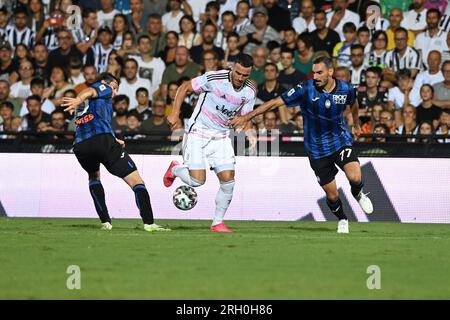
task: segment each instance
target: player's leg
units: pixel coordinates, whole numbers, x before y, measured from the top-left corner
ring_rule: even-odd
[[[206,174],[204,158],[205,156],[204,148],[208,141],[209,140],[190,134],[184,135],[183,148],[183,153],[184,165],[180,165],[177,161],[172,161],[164,176],[163,180],[165,187],[170,187],[178,176],[184,183],[192,187],[198,187],[204,184],[206,180]]]
[[[216,232],[233,232],[224,223],[223,219],[232,200],[235,182],[235,158],[231,140],[228,138],[224,139],[213,140],[207,147],[206,151],[210,165],[214,170],[219,180],[220,186],[215,199],[216,208],[215,209],[215,215],[211,227],[211,231]]]
[[[348,221],[347,217],[344,213],[342,203],[339,197],[339,193],[336,185],[335,176],[338,172],[338,170],[335,165],[331,156],[326,158],[316,159],[310,159],[310,164],[315,173],[317,180],[322,188],[325,192],[326,196],[326,202],[331,211],[338,219],[338,226],[337,233],[348,233]]]
[[[155,224],[153,214],[150,197],[143,180],[139,174],[136,166],[134,162],[126,151],[112,136],[108,136],[107,140],[104,144],[108,144],[108,148],[109,152],[104,155],[102,162],[110,173],[123,179],[132,189],[135,194],[135,200],[144,224],[144,229],[147,231],[167,231],[170,229],[165,229]]]
[[[100,178],[100,162],[96,153],[102,144],[98,142],[101,137],[95,136],[91,138],[75,145],[73,151],[78,161],[82,167],[88,174],[90,194],[93,200],[96,211],[102,223],[102,229],[108,230],[112,229],[111,220],[105,200],[105,193]]]
[[[336,162],[340,168],[344,171],[349,182],[351,187],[351,191],[353,196],[358,202],[360,206],[365,213],[370,214],[373,212],[373,206],[369,198],[363,192],[364,182],[363,184],[361,170],[358,158],[351,147],[347,147],[340,151],[338,157],[336,158]]]

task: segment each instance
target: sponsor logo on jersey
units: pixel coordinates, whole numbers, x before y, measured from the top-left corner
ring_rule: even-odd
[[[88,114],[80,118],[75,121],[76,125],[79,125],[84,124],[88,122],[89,122],[94,119],[94,115],[92,114]]]
[[[345,104],[347,99],[347,95],[333,95],[333,100],[335,104]]]
[[[230,118],[235,116],[237,113],[237,111],[233,111],[226,109],[224,105],[222,107],[216,106],[216,110],[220,112],[226,116]]]

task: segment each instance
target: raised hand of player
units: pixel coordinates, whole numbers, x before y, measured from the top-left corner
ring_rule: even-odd
[[[229,125],[233,127],[238,133],[243,130],[247,122],[247,120],[242,116],[236,115],[234,118],[229,121]]]
[[[62,101],[63,101],[61,105],[63,107],[67,107],[63,110],[66,112],[68,112],[72,115],[75,111],[78,105],[79,105],[82,103],[81,99],[77,97],[75,98],[67,97],[63,97]]]
[[[171,129],[172,129],[177,126],[179,121],[179,117],[176,115],[172,113],[173,114],[171,114],[167,117],[167,121]]]

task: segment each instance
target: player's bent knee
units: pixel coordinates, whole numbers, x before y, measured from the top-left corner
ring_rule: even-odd
[[[205,182],[205,180],[199,180],[195,178],[191,177],[191,186],[193,187],[197,187],[202,186]]]
[[[134,171],[123,178],[124,181],[132,188],[137,185],[140,184],[144,184],[144,182],[142,178],[140,176],[137,170]]]

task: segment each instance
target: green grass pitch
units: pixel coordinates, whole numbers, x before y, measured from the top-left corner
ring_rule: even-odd
[[[236,231],[232,234],[209,233],[209,221],[169,220],[157,222],[172,228],[173,232],[152,234],[142,231],[140,220],[113,220],[113,231],[101,231],[97,219],[46,219],[0,218],[0,299],[450,299],[450,225],[436,224],[364,223],[350,223],[350,235],[336,234],[336,222],[277,222],[229,221],[228,225]],[[69,265],[78,265],[81,270],[81,290],[69,290],[66,286]],[[369,265],[378,265],[381,272],[381,289],[368,290],[367,284]]]

